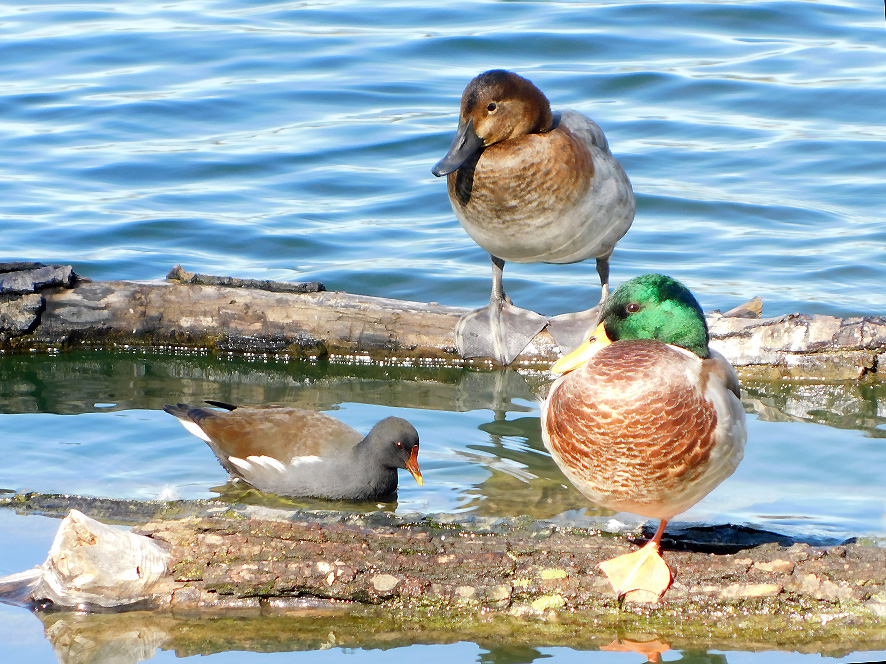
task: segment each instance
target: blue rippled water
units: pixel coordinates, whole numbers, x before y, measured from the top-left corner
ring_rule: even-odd
[[[613,257],[613,283],[653,269],[685,279],[706,307],[726,307],[762,294],[766,312],[882,313],[886,304],[886,233],[882,217],[886,195],[886,51],[882,6],[871,2],[455,2],[442,5],[418,2],[135,2],[7,3],[0,7],[0,118],[1,256],[74,263],[78,271],[93,278],[160,278],[176,263],[204,272],[279,279],[321,279],[331,289],[479,307],[488,295],[488,259],[455,222],[442,183],[428,169],[449,147],[462,87],[477,73],[491,67],[509,67],[534,80],[557,106],[586,111],[603,126],[638,195],[637,220]],[[547,312],[579,309],[597,298],[593,264],[508,266],[505,283],[516,300]]]
[[[443,182],[429,173],[451,141],[463,86],[479,71],[503,66],[534,80],[557,108],[576,108],[596,118],[633,183],[639,206],[634,224],[611,259],[613,285],[648,270],[672,274],[690,286],[706,309],[725,309],[760,294],[766,316],[795,311],[847,315],[886,313],[886,30],[882,3],[874,0],[511,2],[169,0],[62,2],[0,2],[0,259],[68,263],[92,279],[158,279],[179,262],[188,270],[245,277],[323,281],[328,289],[479,307],[489,295],[489,258],[462,230],[451,213]],[[152,363],[126,360],[97,369],[58,400],[55,386],[70,383],[70,372],[0,367],[17,381],[0,390],[4,452],[17,462],[4,467],[0,487],[140,498],[163,496],[207,497],[224,476],[205,447],[157,409],[169,395],[161,383],[144,390]],[[874,423],[861,430],[751,418],[748,456],[736,474],[687,518],[727,520],[835,537],[886,532],[882,474],[884,411],[873,396]],[[507,422],[483,409],[461,412],[457,399],[436,409],[402,409],[421,429],[427,492],[401,490],[400,511],[508,511],[517,493],[521,511],[535,499],[517,479],[554,472],[537,439],[534,403],[512,403]],[[505,285],[516,303],[548,314],[583,308],[600,297],[593,263],[566,266],[508,264]],[[242,400],[301,397],[321,383],[275,370],[247,385],[248,368],[238,365],[216,384],[205,376],[227,370],[185,363],[162,366],[177,395],[217,389]],[[3,551],[0,574],[41,561],[55,521],[0,514],[0,532],[20,545]],[[0,618],[0,652],[37,661],[52,656],[33,623],[3,608]],[[374,382],[364,396],[323,403],[361,430],[398,405]],[[584,661],[589,654],[550,648],[537,656]],[[740,661],[769,662],[811,658],[743,653]],[[24,408],[18,385],[32,385],[36,406]],[[458,652],[477,661],[492,661],[470,643]],[[451,656],[453,645],[426,651],[434,662]],[[279,380],[280,390],[257,383]],[[228,653],[216,661],[243,661]]]

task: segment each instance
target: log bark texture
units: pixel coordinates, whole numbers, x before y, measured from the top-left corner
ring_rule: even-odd
[[[457,355],[454,340],[455,323],[468,309],[335,292],[279,292],[251,287],[259,283],[247,279],[236,287],[179,281],[155,282],[85,282],[74,278],[62,283],[34,273],[33,292],[22,286],[21,269],[14,273],[15,290],[0,296],[0,350],[26,350],[107,347],[199,348],[219,352],[402,362],[407,364],[490,365],[488,361],[464,361]],[[709,314],[712,346],[723,352],[744,377],[816,379],[827,381],[880,377],[880,361],[886,351],[886,319],[875,315],[842,319],[829,316],[793,314],[764,319],[744,318],[757,312],[755,306],[748,306],[731,315]],[[516,367],[546,368],[559,357],[559,348],[544,329],[517,359]],[[227,279],[215,283],[235,283]]]
[[[51,513],[67,502],[106,518],[118,515],[151,519],[133,531],[170,552],[166,576],[151,586],[143,611],[91,618],[54,613],[41,614],[55,648],[63,650],[78,638],[125,641],[139,635],[131,647],[164,647],[190,653],[226,650],[304,649],[334,645],[367,647],[472,640],[502,647],[554,645],[664,652],[668,647],[737,649],[782,648],[837,655],[860,650],[886,648],[886,550],[875,542],[850,542],[822,548],[761,531],[730,527],[692,528],[672,533],[664,541],[664,557],[675,573],[674,583],[658,604],[618,603],[596,564],[635,547],[637,531],[615,535],[595,528],[559,526],[526,518],[466,518],[285,510],[207,502],[168,504],[21,495],[5,503],[28,513]],[[284,629],[291,639],[272,637],[274,629]],[[191,632],[198,624],[218,626],[200,628],[198,640]]]
[[[608,582],[596,566],[602,561],[629,551],[645,539],[641,531],[621,524],[619,532],[610,532],[608,517],[590,517],[583,527],[558,525],[525,517],[400,516],[384,512],[365,513],[295,510],[200,501],[171,504],[24,495],[5,500],[4,505],[33,513],[52,513],[67,504],[106,518],[123,515],[147,522],[132,531],[159,544],[170,553],[165,577],[151,582],[154,604],[169,608],[260,608],[266,601],[304,598],[353,602],[366,605],[413,606],[432,612],[497,610],[513,615],[539,615],[549,611],[606,611],[619,607]],[[837,546],[819,547],[768,532],[733,526],[679,528],[679,524],[664,536],[663,555],[674,573],[674,583],[655,608],[664,612],[677,611],[696,616],[751,607],[778,612],[812,607],[819,611],[837,608],[886,626],[886,549],[874,541],[848,541]],[[91,538],[80,535],[67,540],[78,543]],[[111,538],[106,546],[119,549],[119,541]],[[84,516],[72,522],[81,530]],[[94,540],[102,540],[102,530],[96,529]]]
[[[560,528],[533,520],[501,519],[482,525],[436,522],[433,517],[410,522],[383,515],[352,517],[326,524],[305,515],[283,521],[264,519],[193,518],[171,522],[151,522],[135,530],[171,546],[173,590],[162,598],[171,605],[209,606],[214,604],[259,606],[263,598],[308,597],[373,604],[394,603],[438,611],[461,610],[499,610],[514,615],[543,614],[546,610],[605,611],[618,606],[609,583],[597,568],[598,563],[636,548],[627,539],[581,529]],[[664,555],[676,578],[656,609],[662,611],[679,610],[695,616],[750,607],[772,611],[793,610],[802,605],[824,607],[844,606],[879,623],[886,614],[886,551],[878,547],[853,544],[818,549],[803,543],[789,544],[773,534],[755,533],[757,545],[729,542],[729,528],[695,531],[666,543]]]

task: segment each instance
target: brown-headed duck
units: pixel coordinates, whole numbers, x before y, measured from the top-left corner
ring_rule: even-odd
[[[532,82],[510,71],[492,70],[480,74],[469,83],[462,96],[458,130],[447,155],[431,169],[435,176],[447,175],[448,193],[454,212],[469,235],[490,254],[493,266],[493,280],[490,304],[463,317],[456,330],[457,344],[462,357],[490,357],[505,365],[510,364],[533,337],[551,322],[551,332],[563,350],[572,350],[597,322],[597,310],[547,319],[531,311],[515,307],[503,291],[502,272],[505,261],[519,262],[572,263],[595,257],[602,286],[601,304],[608,296],[609,260],[615,245],[631,226],[636,203],[628,177],[611,153],[602,130],[594,121],[573,109],[552,113],[548,99]]]

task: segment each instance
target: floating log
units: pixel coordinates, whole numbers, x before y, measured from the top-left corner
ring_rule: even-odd
[[[450,366],[493,366],[489,361],[464,361],[456,354],[454,328],[464,308],[324,291],[308,292],[275,292],[265,281],[221,279],[224,285],[191,283],[194,277],[177,269],[171,276],[186,279],[161,282],[106,281],[93,282],[72,278],[67,286],[41,280],[33,274],[33,292],[28,292],[16,272],[16,291],[0,295],[0,350],[18,351],[81,348],[149,347],[162,349],[201,348],[216,352],[261,354],[302,358],[322,357]],[[880,360],[886,351],[886,318],[875,316],[842,318],[820,315],[788,314],[770,318],[752,318],[760,305],[753,300],[726,315],[712,313],[708,317],[713,346],[731,361],[742,377],[835,381],[880,378]],[[546,368],[559,357],[559,348],[544,329],[518,358],[515,367]]]

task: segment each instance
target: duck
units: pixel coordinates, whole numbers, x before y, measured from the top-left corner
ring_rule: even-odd
[[[671,584],[672,573],[660,554],[660,541],[669,521],[698,502],[734,472],[743,457],[747,432],[738,377],[727,359],[709,346],[709,334],[704,315],[693,294],[678,280],[662,274],[646,274],[627,281],[616,289],[601,308],[601,322],[585,342],[552,365],[551,372],[556,376],[541,407],[542,440],[558,466],[580,493],[599,506],[659,520],[655,535],[640,549],[599,564],[620,601],[630,594],[639,601],[657,601]]]
[[[601,304],[609,293],[609,260],[617,241],[625,235],[633,221],[636,203],[629,177],[611,152],[603,130],[587,116],[575,110],[552,111],[548,98],[531,81],[511,71],[496,69],[481,73],[469,82],[462,95],[457,132],[446,155],[431,169],[434,176],[446,176],[448,195],[454,214],[470,237],[491,256],[492,287],[489,305],[463,315],[456,326],[456,346],[462,358],[488,357],[507,367],[546,325],[560,347],[570,350],[579,344],[597,321],[597,309],[549,318],[514,305],[503,289],[502,276],[505,262],[569,264],[595,258],[601,285]]]
[[[379,500],[395,497],[398,487],[398,469],[406,469],[421,487],[424,481],[418,464],[419,436],[413,425],[402,418],[388,417],[376,423],[365,437],[343,422],[322,412],[291,407],[266,405],[241,407],[218,401],[206,401],[212,408],[194,406],[183,403],[165,406],[164,410],[174,416],[191,433],[204,440],[230,475],[263,492],[288,497],[311,497],[335,500]]]

